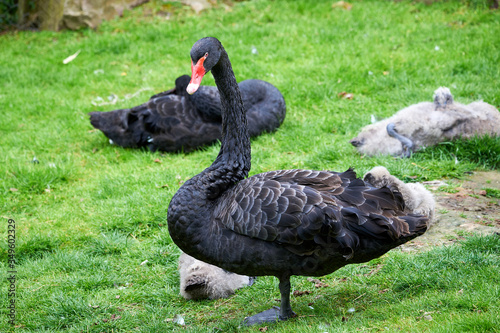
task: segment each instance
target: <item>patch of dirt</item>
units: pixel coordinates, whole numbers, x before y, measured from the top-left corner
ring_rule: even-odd
[[[423,183],[434,194],[436,201],[435,218],[433,226],[425,234],[402,246],[402,251],[409,251],[439,245],[450,244],[461,238],[468,233],[479,233],[483,234],[500,233],[500,199],[486,196],[485,188],[500,190],[500,172],[496,171],[476,172],[466,179],[462,180],[440,181]],[[442,185],[446,186],[444,191]]]

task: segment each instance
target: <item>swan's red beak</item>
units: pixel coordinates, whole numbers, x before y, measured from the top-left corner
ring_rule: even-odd
[[[206,57],[201,57],[198,61],[195,66],[192,60],[191,64],[192,74],[190,83],[189,84],[186,89],[189,94],[193,94],[197,91],[206,72],[204,67],[203,64]]]

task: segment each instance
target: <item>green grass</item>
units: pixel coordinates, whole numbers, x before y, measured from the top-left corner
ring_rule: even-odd
[[[500,190],[497,189],[487,188],[484,190],[486,191],[486,195],[487,197],[496,198],[500,198]]]
[[[449,0],[430,5],[417,1],[352,1],[352,10],[332,9],[332,1],[268,1],[258,0],[218,6],[199,15],[180,5],[154,2],[124,13],[123,18],[103,23],[97,30],[8,33],[0,36],[0,215],[3,221],[16,220],[17,331],[73,332],[240,331],[255,332],[257,328],[237,328],[243,317],[277,304],[277,280],[261,277],[253,287],[244,289],[228,300],[188,302],[179,296],[177,267],[178,249],[171,241],[166,226],[166,211],[170,199],[182,182],[208,166],[218,153],[218,144],[189,154],[160,154],[111,146],[101,132],[93,131],[86,113],[138,105],[153,93],[171,88],[176,77],[190,72],[189,50],[194,42],[204,36],[217,36],[228,51],[238,80],[257,78],[271,82],[281,90],[287,102],[287,117],[279,131],[252,140],[252,174],[282,168],[307,168],[341,170],[353,166],[361,175],[375,165],[383,165],[406,182],[458,177],[477,169],[499,169],[498,139],[477,138],[468,143],[446,143],[414,155],[411,159],[361,157],[348,142],[370,119],[370,114],[384,118],[411,104],[430,99],[437,86],[448,85],[458,102],[467,103],[480,99],[499,107],[498,78],[500,74],[500,12]],[[305,278],[293,278],[294,290],[311,290],[311,294],[291,299],[299,318],[268,327],[271,332],[395,331],[480,332],[499,330],[498,288],[499,242],[496,237],[470,238],[462,244],[416,254],[393,252],[367,265],[350,266],[322,279],[331,287],[317,289]],[[0,279],[0,332],[15,330],[3,319],[7,306],[7,280]],[[8,254],[6,221],[0,229],[0,275],[6,274]],[[121,101],[113,105],[95,107],[91,103],[99,97],[105,99],[114,93]],[[179,314],[186,319],[185,329],[170,320]],[[78,57],[65,66],[61,61],[80,50]],[[341,91],[354,93],[352,100],[338,98]],[[169,20],[154,14],[160,11],[173,11]],[[376,274],[364,275],[379,264],[383,267]],[[208,74],[203,84],[214,85],[213,78]],[[127,96],[148,87],[132,99]]]
[[[500,137],[482,136],[484,137],[474,137],[470,139],[462,139],[451,142],[443,142],[435,146],[428,147],[416,153],[415,158],[420,161],[430,160],[428,159],[457,163],[468,163],[474,165],[478,168],[493,169],[500,169]]]

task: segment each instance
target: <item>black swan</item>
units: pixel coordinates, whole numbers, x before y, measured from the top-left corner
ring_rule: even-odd
[[[355,172],[350,169],[341,173],[328,171],[294,170],[271,171],[246,178],[250,168],[251,151],[244,105],[227,53],[217,38],[207,37],[196,42],[191,51],[193,76],[187,91],[194,94],[204,75],[211,70],[220,94],[222,106],[222,142],[219,154],[211,166],[184,183],[171,200],[168,210],[168,228],[173,241],[186,253],[202,261],[216,265],[234,273],[251,276],[271,275],[278,277],[281,296],[281,305],[279,309],[273,308],[246,319],[244,324],[249,325],[287,319],[294,316],[290,303],[290,279],[291,275],[321,276],[332,272],[348,264],[365,262],[382,255],[391,249],[424,233],[427,228],[428,218],[420,215],[404,214],[404,202],[401,194],[386,187],[376,188],[356,177]]]
[[[93,126],[103,132],[113,143],[123,147],[134,148],[148,147],[151,151],[180,152],[188,152],[205,145],[211,144],[221,138],[221,110],[219,94],[216,87],[202,86],[196,94],[190,95],[185,91],[191,79],[187,74],[176,79],[175,88],[153,96],[145,103],[130,109],[122,109],[106,112],[90,112],[90,121]],[[271,84],[260,80],[253,79],[243,81],[239,85],[247,112],[250,136],[254,137],[266,132],[270,132],[279,127],[285,118],[286,108],[284,98],[278,89]]]

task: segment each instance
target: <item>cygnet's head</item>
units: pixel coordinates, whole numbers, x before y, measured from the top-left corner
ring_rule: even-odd
[[[390,185],[390,178],[391,174],[389,172],[385,167],[381,166],[378,166],[373,168],[368,172],[364,175],[363,180],[378,188],[382,188],[381,187]]]
[[[439,87],[434,93],[434,103],[436,107],[436,110],[442,110],[453,103],[453,97],[450,90],[446,87]]]

